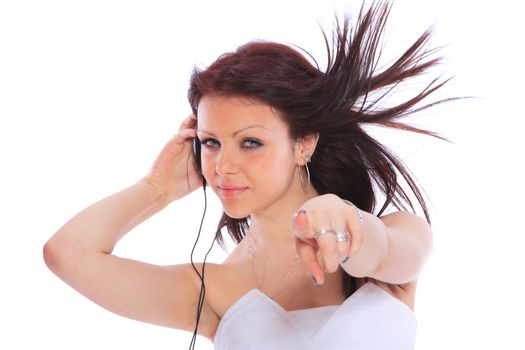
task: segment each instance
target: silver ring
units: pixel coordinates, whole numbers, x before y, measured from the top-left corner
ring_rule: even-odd
[[[346,243],[350,240],[350,236],[346,228],[340,228],[342,229],[337,229],[331,232],[333,232],[334,233],[336,242],[338,243],[342,242]]]
[[[314,238],[317,240],[323,235],[327,233],[336,233],[333,230],[329,229],[322,229],[316,232],[315,231]]]

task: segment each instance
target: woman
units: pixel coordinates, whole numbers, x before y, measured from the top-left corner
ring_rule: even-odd
[[[192,75],[188,97],[194,113],[184,120],[177,134],[166,144],[147,175],[135,184],[84,209],[61,228],[44,246],[44,258],[50,269],[79,292],[110,311],[133,319],[194,332],[213,340],[217,349],[408,349],[414,347],[416,325],[413,312],[417,279],[431,251],[432,237],[425,203],[417,186],[399,160],[363,130],[368,123],[436,135],[401,123],[396,119],[422,108],[418,103],[442,85],[434,81],[421,92],[400,104],[385,107],[385,98],[390,96],[398,84],[425,71],[438,61],[426,58],[431,51],[425,49],[430,33],[425,33],[396,61],[382,70],[377,70],[377,50],[389,9],[389,4],[377,3],[360,13],[355,29],[347,21],[335,31],[332,50],[327,40],[329,67],[323,72],[295,49],[276,43],[252,42],[222,56],[209,67]],[[217,232],[217,241],[222,242],[221,229],[225,227],[238,244],[223,264],[156,266],[111,255],[117,242],[134,227],[175,201],[181,199],[202,185],[204,180],[221,200],[224,210]],[[424,212],[427,220],[405,211],[407,206],[415,210],[404,185],[408,185]],[[385,196],[381,208],[375,211],[377,196]],[[392,207],[400,210],[384,215]]]

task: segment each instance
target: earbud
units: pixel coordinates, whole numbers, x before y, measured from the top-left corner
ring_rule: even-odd
[[[194,137],[192,142],[193,146],[193,152],[195,164],[198,173],[202,178],[202,182],[204,190],[206,186],[206,180],[204,176],[203,175],[201,161],[201,147],[200,140],[196,137]]]
[[[196,137],[194,138],[193,139],[193,151],[195,163],[197,169],[199,174],[202,175],[201,156],[201,147],[200,140]]]

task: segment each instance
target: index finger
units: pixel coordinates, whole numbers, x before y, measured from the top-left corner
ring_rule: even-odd
[[[306,211],[299,211],[294,217],[293,224],[293,228],[296,239],[296,249],[300,259],[305,269],[314,280],[315,285],[319,287],[324,283],[324,269],[321,267],[317,258],[317,249],[318,251],[317,241],[309,236],[309,230],[308,217]]]
[[[193,114],[191,114],[183,120],[179,128],[179,132],[185,129],[187,129],[194,128],[196,124],[197,120],[195,115]]]
[[[296,239],[296,246],[297,252],[303,266],[307,272],[312,278],[315,285],[318,287],[322,286],[324,283],[324,272],[317,259],[316,251],[315,247],[297,238]]]

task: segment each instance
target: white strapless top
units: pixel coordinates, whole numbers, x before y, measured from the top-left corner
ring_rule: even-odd
[[[278,304],[257,289],[249,291],[230,307],[223,316],[218,326],[214,340],[215,350],[329,350],[354,350],[358,349],[369,350],[397,350],[414,349],[417,326],[415,315],[408,306],[375,284],[367,282],[340,305],[329,306],[302,310],[286,311]]]

